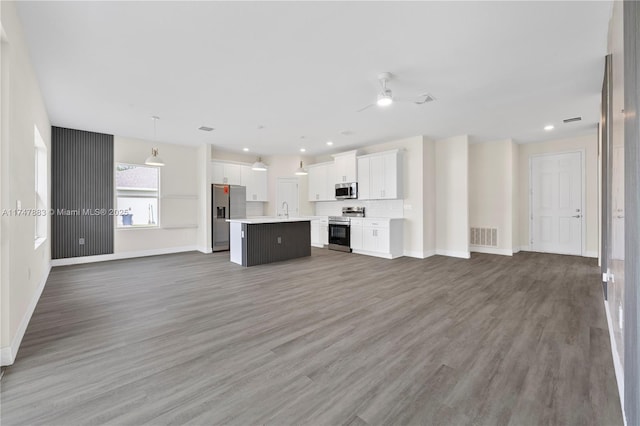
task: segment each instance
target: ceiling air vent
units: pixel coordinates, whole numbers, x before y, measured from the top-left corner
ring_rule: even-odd
[[[436,99],[434,96],[428,93],[424,93],[426,94],[421,95],[419,100],[415,101],[415,104],[419,104],[419,105],[435,101]]]
[[[206,126],[202,126],[198,128],[200,130],[209,132],[214,130],[214,128]]]
[[[564,121],[562,122],[566,124],[568,123],[580,121],[582,120],[582,117],[578,116],[579,117],[575,117],[562,120]]]

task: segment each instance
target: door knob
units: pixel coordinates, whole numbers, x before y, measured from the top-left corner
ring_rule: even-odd
[[[620,218],[624,218],[624,215],[618,215],[617,218],[622,219]]]
[[[575,215],[571,217],[575,218],[579,218],[582,216],[580,215]]]

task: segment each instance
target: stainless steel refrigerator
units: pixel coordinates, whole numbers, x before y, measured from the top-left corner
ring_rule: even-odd
[[[229,224],[226,219],[231,219],[246,218],[246,187],[234,185],[226,185],[212,184],[212,248],[214,252],[229,250]]]

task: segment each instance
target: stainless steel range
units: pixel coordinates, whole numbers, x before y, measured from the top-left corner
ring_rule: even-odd
[[[351,252],[350,243],[350,217],[365,217],[365,207],[344,207],[342,210],[342,216],[329,216],[329,249],[347,252]]]

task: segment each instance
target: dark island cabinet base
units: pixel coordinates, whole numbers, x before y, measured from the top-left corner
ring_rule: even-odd
[[[309,220],[299,222],[268,223],[260,224],[242,224],[242,229],[244,236],[242,240],[242,265],[246,267],[302,257],[311,256],[310,224]]]

